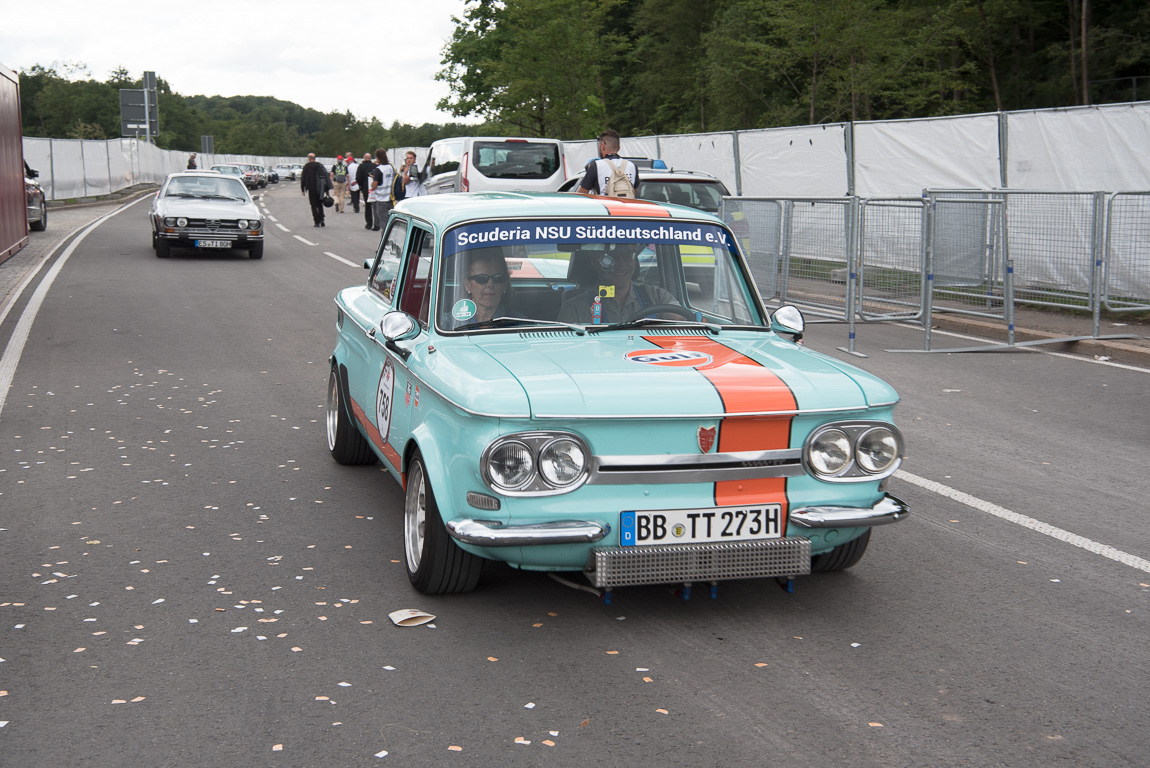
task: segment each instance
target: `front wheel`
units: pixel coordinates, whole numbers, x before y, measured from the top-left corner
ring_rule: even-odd
[[[347,465],[375,464],[376,458],[367,441],[352,422],[349,416],[340,383],[337,368],[333,366],[329,376],[326,411],[326,428],[328,448],[332,456],[338,463]]]
[[[166,239],[161,238],[157,239],[155,248],[156,256],[160,258],[168,258],[170,255],[170,244]]]
[[[30,224],[30,229],[34,231],[45,231],[47,226],[47,211],[45,202],[41,201],[39,206],[40,210],[40,216],[39,220]]]
[[[851,567],[857,563],[864,555],[868,545],[872,529],[868,527],[864,534],[825,553],[812,557],[811,568],[811,573],[840,571]]]
[[[405,476],[404,537],[406,565],[409,579],[416,590],[425,594],[451,594],[471,591],[477,586],[484,561],[459,547],[449,536],[440,515],[421,455],[417,451],[412,458]]]
[[[249,250],[249,257],[252,259],[262,259],[264,250],[264,241],[258,241],[251,246]]]

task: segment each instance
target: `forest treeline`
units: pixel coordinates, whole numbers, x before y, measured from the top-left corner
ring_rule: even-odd
[[[181,96],[159,79],[160,147],[199,152],[201,135],[212,135],[216,153],[299,156],[311,151],[330,156],[351,147],[424,146],[441,137],[469,134],[539,135],[569,140],[591,138],[608,125],[627,135],[700,132],[860,120],[912,118],[1150,99],[1150,3],[1142,0],[654,0],[468,0],[442,53],[442,68],[436,77],[450,88],[438,107],[467,123],[411,125],[343,112],[324,113],[267,96]],[[101,83],[75,68],[64,71],[38,65],[21,74],[24,135],[60,138],[112,138],[119,135],[119,89],[142,87],[121,68]]]

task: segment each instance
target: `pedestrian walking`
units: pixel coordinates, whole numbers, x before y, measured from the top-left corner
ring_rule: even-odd
[[[348,188],[353,212],[360,213],[360,187],[357,178],[359,163],[350,153],[345,158],[348,164],[347,176],[348,180]]]
[[[579,194],[602,195],[634,198],[639,179],[637,166],[633,161],[623,159],[619,156],[620,138],[618,132],[612,129],[608,129],[599,135],[597,143],[599,159],[587,164],[586,172],[577,190]]]
[[[379,231],[383,223],[386,223],[387,215],[393,204],[391,198],[391,187],[396,174],[394,168],[388,161],[386,151],[382,148],[376,150],[375,155],[376,166],[371,174],[370,199],[373,209],[374,222],[372,227],[373,231]]]
[[[191,153],[187,163],[187,170],[197,170],[196,153]]]
[[[316,161],[314,153],[309,153],[308,162],[304,165],[300,176],[301,194],[308,196],[313,218],[313,227],[326,227],[324,208],[322,201],[326,193],[331,187],[331,182],[326,168],[320,163]]]
[[[348,167],[343,155],[337,155],[336,160],[331,169],[331,173],[333,184],[333,190],[332,194],[335,201],[334,206],[337,213],[343,213],[345,197],[347,193]]]
[[[373,229],[373,207],[369,200],[370,183],[371,173],[375,167],[371,152],[364,154],[362,162],[358,164],[355,176],[364,205],[365,229]]]

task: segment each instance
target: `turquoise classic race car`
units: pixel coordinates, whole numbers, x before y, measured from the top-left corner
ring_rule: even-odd
[[[701,210],[643,201],[564,194],[479,193],[419,197],[404,201],[392,212],[365,282],[336,296],[337,343],[331,358],[326,414],[328,448],[340,464],[382,464],[404,489],[404,550],[410,582],[424,594],[457,593],[476,588],[486,558],[527,570],[583,573],[594,588],[657,583],[716,585],[720,580],[773,577],[788,585],[797,575],[850,568],[864,555],[873,526],[901,520],[910,510],[883,487],[902,462],[903,437],[892,421],[897,392],[869,373],[801,346],[803,315],[791,305],[767,313],[734,237],[719,219]]]

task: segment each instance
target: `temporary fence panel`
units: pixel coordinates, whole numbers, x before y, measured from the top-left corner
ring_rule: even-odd
[[[864,197],[917,196],[925,188],[974,188],[987,189],[1002,186],[999,156],[999,123],[997,114],[901,121],[859,122],[853,125],[854,194]]]
[[[1006,287],[1003,249],[1002,216],[1002,201],[991,193],[974,191],[942,191],[930,190],[926,193],[928,212],[926,237],[927,247],[926,260],[928,321],[930,309],[1006,319]]]
[[[719,178],[731,192],[737,191],[736,155],[734,147],[734,134],[728,132],[661,137],[659,141],[658,156],[671,168],[706,172]]]
[[[748,196],[777,197],[799,196],[808,197],[834,197],[848,194],[850,187],[847,150],[847,124],[839,124],[741,131],[737,134],[741,191],[728,184],[731,191]]]
[[[1006,180],[997,186],[1017,189],[1142,191],[1150,187],[1150,154],[1145,150],[1150,144],[1150,102],[1078,108],[1005,113],[1006,129]]]
[[[1093,310],[1097,287],[1095,264],[1099,260],[1102,244],[1100,237],[1104,212],[1104,201],[1093,193],[1077,193],[1013,191],[1001,191],[996,193],[1004,202],[1008,256],[1013,270],[1014,300],[1018,303],[1063,308]]]
[[[726,197],[721,202],[720,215],[732,230],[744,255],[747,259],[752,277],[763,300],[773,300],[779,297],[780,276],[782,255],[783,203],[779,200],[738,197]]]
[[[1109,310],[1115,312],[1150,311],[1150,192],[1115,194],[1108,203],[1105,255],[1103,305]]]
[[[782,301],[802,305],[818,313],[843,319],[847,318],[847,283],[854,245],[856,198],[816,199],[795,198],[788,201],[784,210],[783,249],[783,269],[779,294]]]
[[[925,285],[925,263],[924,218],[926,207],[923,198],[862,200],[860,207],[859,254],[856,278],[857,311],[860,318],[868,321],[902,319],[916,319],[922,316]]]

